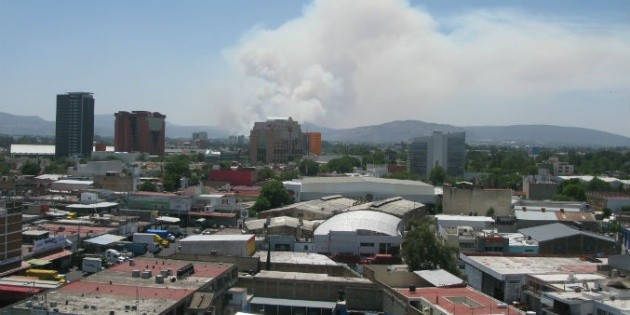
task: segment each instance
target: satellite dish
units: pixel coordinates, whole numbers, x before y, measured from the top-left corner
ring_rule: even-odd
[[[241,210],[240,213],[240,217],[243,218],[249,218],[249,210]]]

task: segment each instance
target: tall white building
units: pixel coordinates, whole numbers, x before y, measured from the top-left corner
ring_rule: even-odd
[[[465,132],[451,133],[445,133],[436,131],[430,136],[422,137],[413,139],[409,142],[408,151],[408,171],[423,176],[428,176],[433,168],[438,165],[445,169],[446,173],[450,176],[460,176],[464,174],[465,166],[465,155],[466,151],[465,140]]]

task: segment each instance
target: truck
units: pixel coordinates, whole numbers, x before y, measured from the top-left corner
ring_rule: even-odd
[[[172,225],[166,228],[167,231],[171,234],[177,238],[177,237],[186,236],[186,231],[178,226]]]
[[[94,273],[99,271],[103,269],[102,259],[101,258],[91,257],[84,257],[82,263],[82,271],[85,273]]]
[[[170,241],[175,241],[176,238],[167,230],[159,229],[148,229],[146,232],[151,234],[155,234],[159,236],[163,239]]]
[[[114,249],[107,249],[104,254],[104,258],[107,263],[112,264],[113,264],[125,261],[126,259],[120,252]]]
[[[134,233],[132,239],[134,243],[145,244],[149,246],[148,250],[153,253],[160,250],[155,248],[156,244],[159,248],[159,246],[168,247],[170,243],[166,240],[163,240],[160,236],[150,233]]]
[[[397,257],[390,254],[376,254],[375,256],[364,259],[362,259],[360,263],[363,264],[396,264],[401,263],[401,259]]]
[[[26,276],[33,277],[35,277],[41,280],[59,281],[60,282],[65,283],[65,276],[63,275],[59,275],[57,271],[56,270],[40,269],[28,269],[26,272]]]

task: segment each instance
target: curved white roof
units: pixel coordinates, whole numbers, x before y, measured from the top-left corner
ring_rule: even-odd
[[[331,231],[338,231],[355,232],[359,230],[365,230],[392,236],[400,236],[399,226],[401,221],[398,217],[385,213],[373,211],[353,211],[339,214],[327,220],[323,223],[315,230],[314,235],[327,235]]]

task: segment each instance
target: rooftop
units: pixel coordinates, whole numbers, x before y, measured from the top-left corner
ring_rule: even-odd
[[[596,273],[598,265],[602,265],[607,264],[607,259],[601,257],[602,263],[592,263],[587,261],[583,261],[578,258],[558,257],[524,257],[502,256],[477,256],[460,254],[460,258],[465,262],[470,264],[479,269],[492,275],[496,278],[502,278],[506,275],[541,274],[548,273]]]
[[[162,270],[171,269],[174,274],[179,269],[190,262],[185,261],[169,260],[140,257],[135,260],[135,267],[127,263],[117,265],[79,281],[73,282],[57,290],[47,292],[45,302],[42,298],[32,305],[40,306],[40,304],[50,310],[56,309],[61,313],[84,314],[105,314],[129,312],[135,305],[139,314],[145,313],[152,314],[165,312],[185,298],[193,295],[195,291],[206,285],[213,279],[228,271],[234,265],[199,262],[194,262],[194,273],[190,276],[171,281],[171,279],[165,279],[164,283],[156,283],[155,276]],[[151,270],[153,277],[146,279],[139,277],[132,277],[132,270]],[[19,308],[30,308],[24,301],[15,307]]]
[[[297,252],[271,251],[271,262],[274,263],[292,264],[299,265],[339,265],[338,263],[332,260],[328,257],[324,255],[313,253]],[[267,255],[267,251],[259,251],[254,254],[253,257],[258,257],[262,263],[266,262]]]
[[[404,199],[401,197],[392,197],[384,200],[366,203],[350,207],[348,211],[366,210],[370,210],[382,212],[390,214],[398,217],[402,217],[408,213],[413,211],[417,209],[422,209],[424,206],[424,204]]]
[[[180,242],[199,241],[247,241],[255,236],[252,234],[214,234],[206,235],[200,234],[198,235],[192,235],[187,237],[180,240]]]
[[[601,234],[587,231],[580,230],[573,228],[561,223],[551,223],[553,224],[548,224],[529,228],[519,229],[519,232],[526,236],[531,236],[531,238],[540,242],[548,241],[550,240],[568,237],[582,234],[583,235],[614,243],[615,240]]]
[[[370,280],[363,278],[336,277],[325,274],[309,273],[291,272],[273,271],[261,270],[258,274],[254,275],[254,279],[282,279],[290,281],[303,281],[326,282],[336,283],[353,284],[365,284],[369,285],[373,283]]]
[[[445,311],[451,314],[475,314],[479,315],[484,314],[522,314],[522,311],[510,306],[509,308],[499,301],[475,290],[469,287],[458,287],[454,288],[416,288],[414,293],[407,288],[401,289],[394,289],[399,293],[411,300],[417,300],[422,298],[436,306],[440,307]]]
[[[354,232],[362,230],[372,231],[381,234],[392,236],[400,236],[401,232],[399,227],[401,222],[399,218],[389,214],[373,211],[353,211],[339,214],[327,220],[318,227],[313,234],[318,235],[326,235],[333,231],[341,231]]]
[[[461,285],[465,282],[462,279],[452,274],[445,270],[441,269],[435,270],[426,270],[414,271],[418,276],[428,282],[432,285],[436,287],[441,287],[456,286]]]

